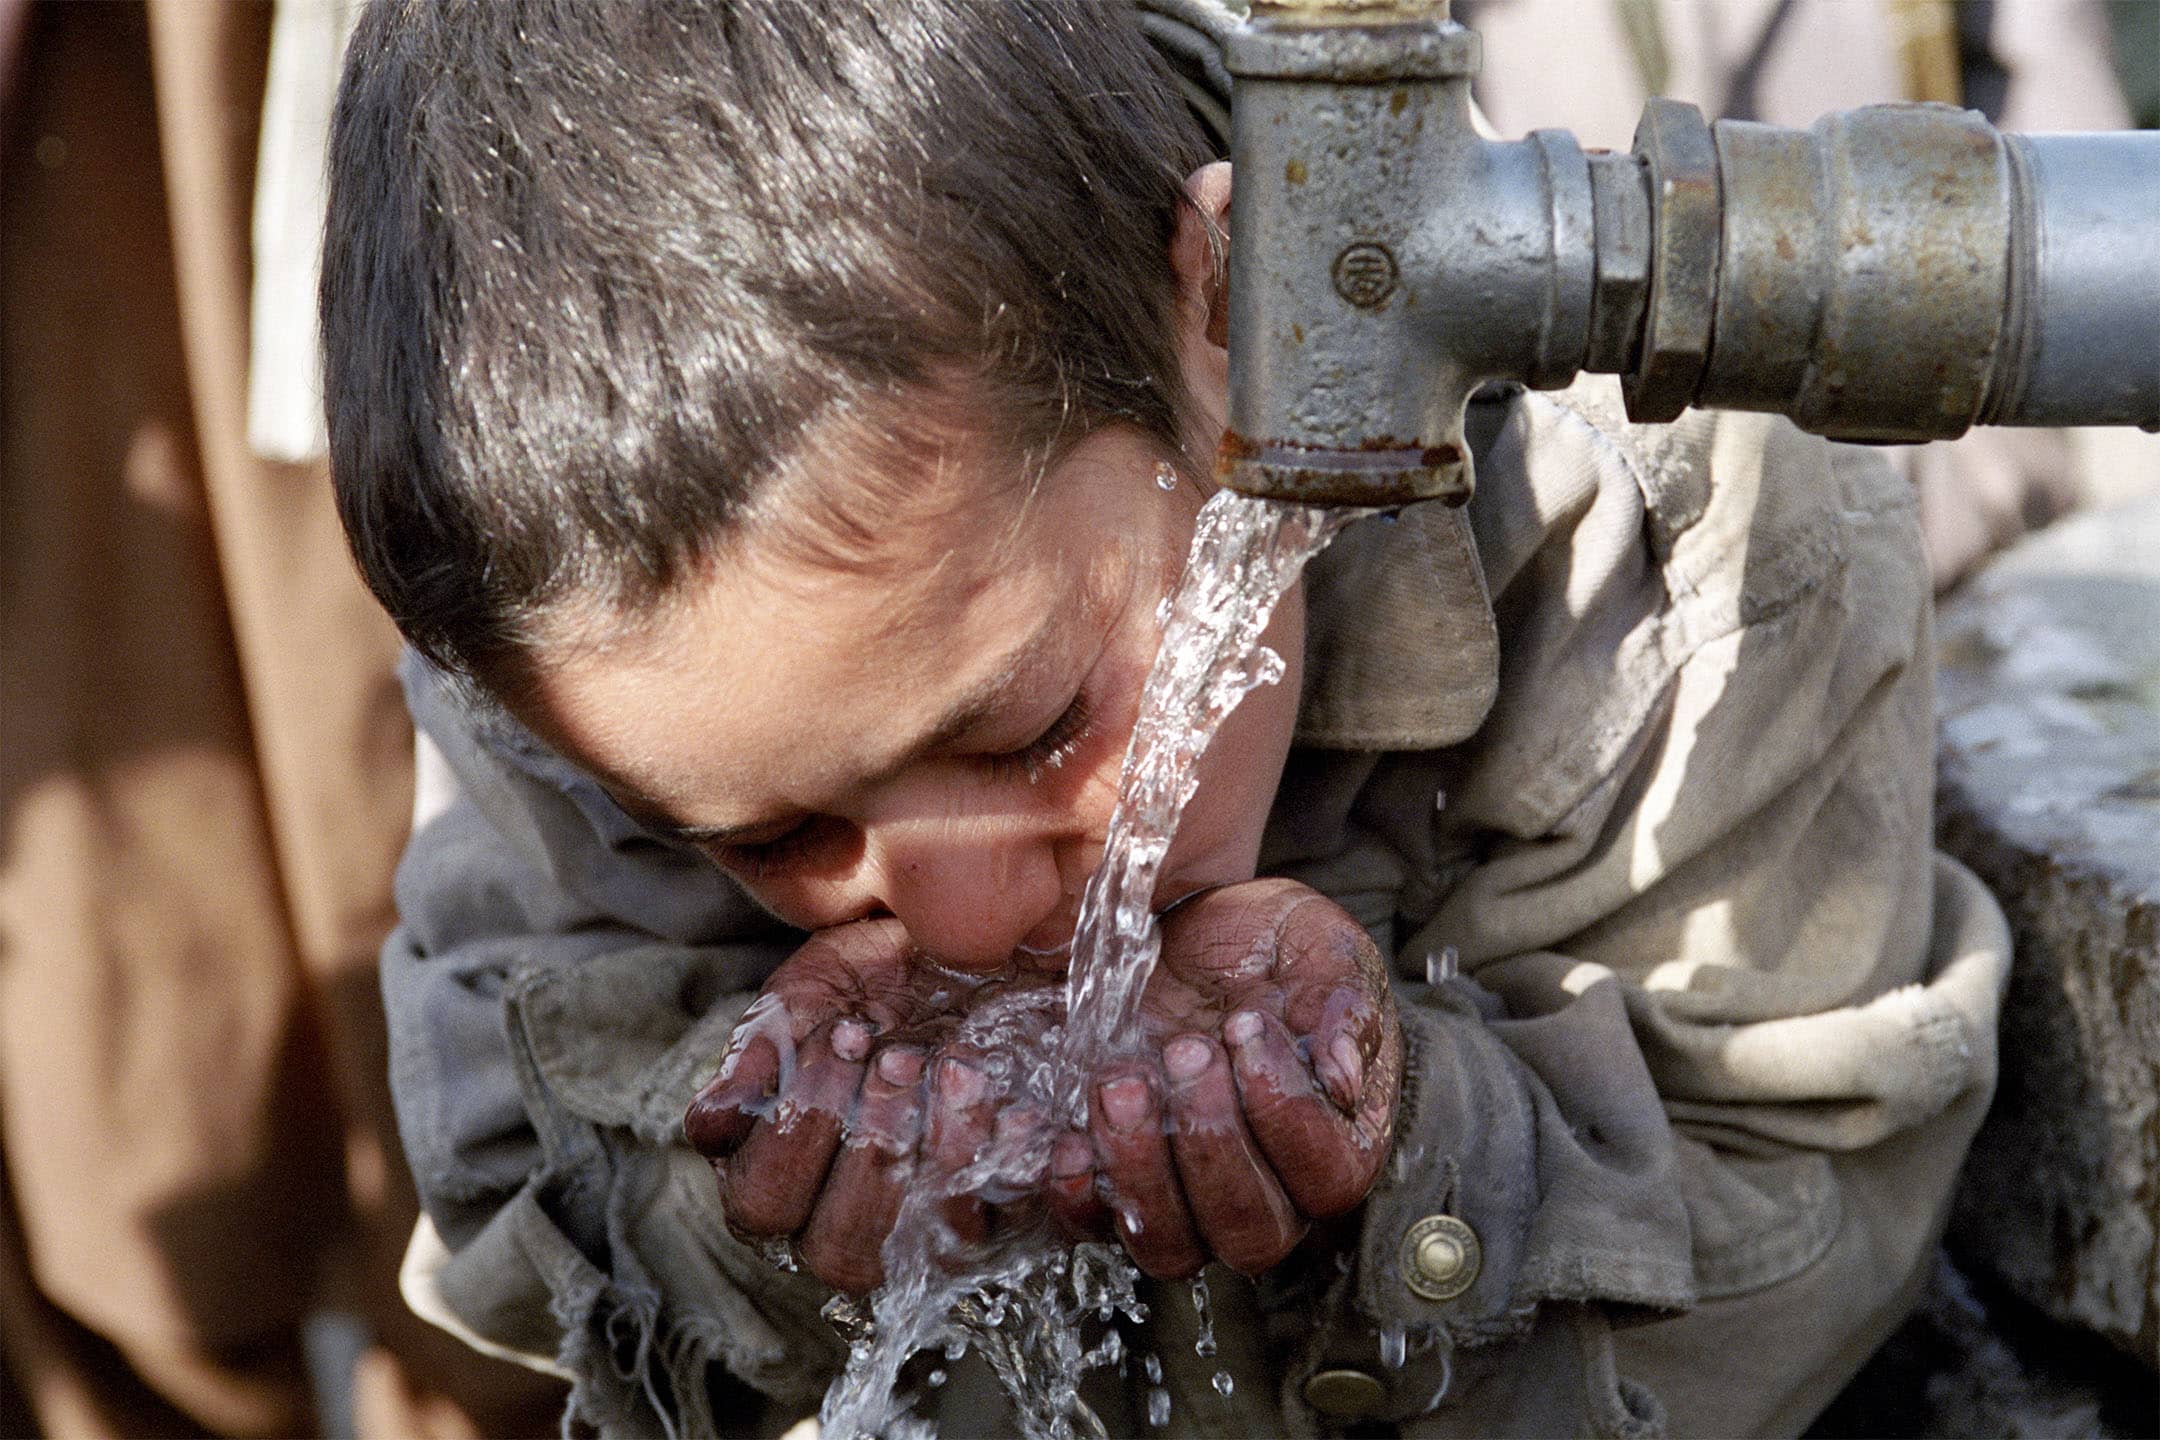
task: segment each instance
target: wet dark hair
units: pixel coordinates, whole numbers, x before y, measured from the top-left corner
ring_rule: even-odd
[[[908,441],[906,418],[938,394],[964,407],[976,433],[1037,464],[1104,423],[1128,422],[1176,451],[1183,397],[1173,340],[1176,281],[1167,255],[1186,176],[1213,153],[1126,4],[1102,0],[714,0],[375,0],[354,34],[336,108],[321,296],[332,463],[341,515],[364,577],[411,643],[440,668],[473,677],[525,656],[545,619],[573,601],[631,613],[649,606],[741,523],[810,434],[835,426]]]

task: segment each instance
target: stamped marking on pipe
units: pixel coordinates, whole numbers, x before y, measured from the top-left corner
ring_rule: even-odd
[[[1332,268],[1333,287],[1345,301],[1359,308],[1375,308],[1395,291],[1399,277],[1396,261],[1388,249],[1376,243],[1358,242],[1346,247],[1335,259]]]

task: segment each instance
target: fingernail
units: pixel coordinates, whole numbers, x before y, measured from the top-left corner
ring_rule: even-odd
[[[1364,1066],[1363,1058],[1354,1040],[1346,1035],[1339,1035],[1332,1042],[1329,1050],[1341,1092],[1333,1097],[1346,1108],[1353,1104],[1361,1088]],[[1331,1090],[1337,1089],[1338,1085],[1330,1085]]]
[[[695,1148],[700,1142],[700,1135],[712,1127],[723,1123],[726,1117],[721,1107],[713,1102],[709,1092],[702,1092],[693,1098],[685,1110],[683,1123],[686,1135]]]
[[[1067,1134],[1059,1139],[1053,1147],[1050,1168],[1053,1177],[1062,1180],[1070,1180],[1086,1174],[1093,1168],[1093,1149],[1084,1138],[1073,1134]]]
[[[974,1105],[983,1099],[988,1089],[988,1078],[980,1071],[958,1060],[946,1060],[940,1069],[939,1084],[941,1096],[948,1104],[964,1108]]]
[[[1259,1037],[1262,1027],[1261,1018],[1251,1011],[1240,1011],[1233,1015],[1224,1026],[1224,1037],[1231,1046],[1242,1047],[1251,1043]]]
[[[860,1021],[849,1019],[837,1023],[833,1032],[832,1045],[835,1054],[844,1060],[851,1062],[860,1061],[868,1054],[871,1037],[870,1027]]]
[[[708,1093],[724,1084],[731,1079],[748,1045],[738,1041],[731,1044],[724,1053],[715,1076],[706,1085],[701,1093]]]
[[[896,1087],[912,1087],[920,1078],[924,1064],[924,1056],[918,1051],[904,1047],[887,1048],[880,1054],[876,1063],[876,1070],[881,1079]]]
[[[1205,1071],[1212,1057],[1212,1047],[1198,1036],[1182,1035],[1172,1040],[1164,1049],[1164,1066],[1171,1078],[1181,1081],[1193,1079]]]
[[[1104,1084],[1098,1088],[1098,1098],[1105,1116],[1116,1129],[1127,1131],[1139,1128],[1146,1119],[1151,1105],[1147,1083],[1138,1077],[1128,1076]]]

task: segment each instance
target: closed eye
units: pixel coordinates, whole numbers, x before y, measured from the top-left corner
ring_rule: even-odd
[[[1086,695],[1080,694],[1039,736],[1014,750],[970,757],[994,782],[1038,784],[1047,773],[1062,766],[1089,736],[1093,717]],[[772,870],[796,862],[815,848],[834,824],[845,823],[812,814],[769,838],[750,841],[701,839],[702,848],[724,867],[753,880],[764,879]]]
[[[753,880],[763,879],[770,870],[798,858],[814,846],[823,827],[818,816],[807,817],[772,838],[753,841],[712,841],[702,846],[716,862]]]
[[[975,757],[993,779],[1003,782],[1015,782],[1023,779],[1031,785],[1038,783],[1048,771],[1059,768],[1069,759],[1089,733],[1093,714],[1083,692],[1035,739],[1012,751]]]

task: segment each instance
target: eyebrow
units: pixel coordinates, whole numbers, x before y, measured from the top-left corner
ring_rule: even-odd
[[[860,778],[863,783],[880,779],[961,738],[988,720],[1006,703],[1017,683],[1039,664],[1062,617],[1053,610],[1031,636],[1015,648],[998,670],[969,688],[915,739],[895,749],[892,759],[869,769]],[[645,828],[669,838],[693,844],[741,844],[744,837],[777,824],[779,820],[757,820],[725,825],[685,824],[661,818],[657,807],[643,801],[623,807]]]

